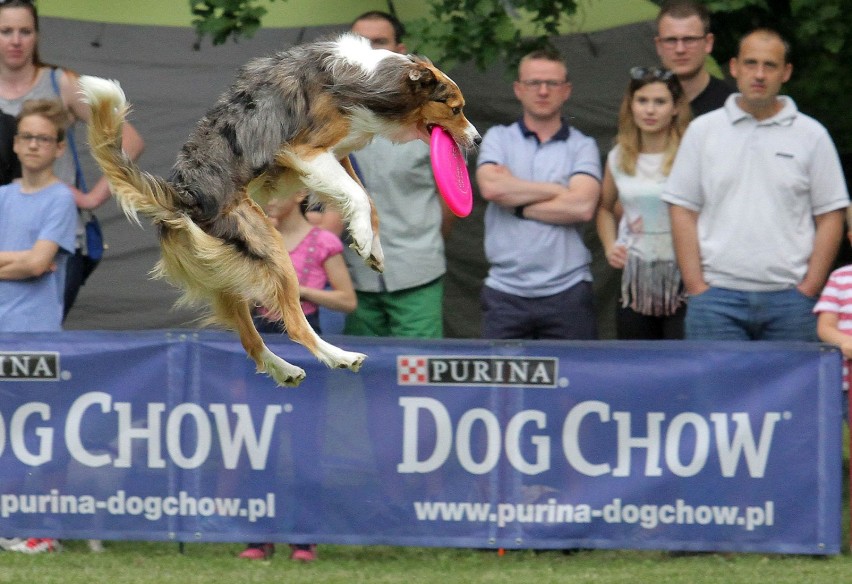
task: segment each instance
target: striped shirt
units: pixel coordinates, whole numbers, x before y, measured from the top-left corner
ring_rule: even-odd
[[[813,309],[814,313],[836,313],[838,317],[838,330],[852,337],[852,264],[838,269],[832,272],[818,301]],[[848,391],[850,384],[850,361],[845,358],[843,371],[844,381],[844,390]]]

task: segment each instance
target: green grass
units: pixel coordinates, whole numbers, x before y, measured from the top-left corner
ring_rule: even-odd
[[[672,557],[663,552],[589,551],[567,555],[557,552],[515,551],[499,556],[494,552],[446,549],[320,545],[320,560],[307,566],[287,560],[286,546],[279,546],[279,553],[269,561],[250,561],[235,558],[243,546],[236,544],[188,544],[181,555],[176,544],[137,542],[108,542],[104,554],[90,554],[83,542],[70,542],[62,553],[27,556],[11,553],[0,553],[0,583],[77,584],[109,583],[114,584],[232,584],[401,583],[409,584],[458,583],[520,584],[581,583],[737,583],[771,582],[775,584],[837,583],[847,581],[852,573],[852,555],[823,558],[743,554]]]

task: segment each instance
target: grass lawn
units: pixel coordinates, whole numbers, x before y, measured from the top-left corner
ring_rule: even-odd
[[[491,584],[610,583],[741,583],[770,582],[774,584],[836,583],[849,581],[852,574],[852,557],[848,554],[825,558],[794,556],[768,556],[756,554],[706,555],[671,557],[664,552],[590,551],[576,553],[516,551],[499,556],[496,552],[446,549],[320,545],[318,562],[306,565],[288,561],[286,546],[279,546],[279,553],[269,561],[240,560],[235,557],[243,547],[237,544],[187,544],[182,555],[177,544],[138,542],[107,542],[105,553],[90,554],[84,542],[69,542],[62,553],[30,556],[6,552],[0,553],[0,583],[77,584],[109,583],[114,584],[231,584],[400,583],[487,583]]]

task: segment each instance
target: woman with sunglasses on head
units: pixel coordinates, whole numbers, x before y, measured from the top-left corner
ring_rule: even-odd
[[[78,75],[71,71],[43,63],[39,56],[38,46],[39,22],[37,10],[32,0],[5,0],[0,3],[0,111],[11,116],[17,116],[24,101],[37,98],[60,99],[69,114],[72,129],[76,121],[88,122],[90,109],[82,100],[77,84]],[[76,178],[76,166],[70,146],[54,166],[54,173],[72,189],[77,207],[83,209],[95,209],[110,197],[109,186],[105,178],[101,177],[88,192],[80,191]],[[140,156],[144,147],[143,139],[130,124],[124,124],[122,146],[127,155],[134,160]],[[73,273],[80,268],[80,252],[69,261],[65,305],[66,315],[82,282],[73,282],[82,275]],[[12,136],[2,135],[0,141],[10,149]],[[78,242],[82,238],[82,221],[78,231]],[[78,140],[79,145],[85,141]]]
[[[616,146],[608,153],[602,188],[602,196],[596,219],[597,231],[609,264],[614,268],[622,270],[621,301],[615,318],[618,339],[683,339],[683,322],[685,311],[681,281],[674,254],[667,206],[660,198],[683,134],[691,118],[690,108],[678,79],[672,72],[665,69],[634,67],[620,109]]]

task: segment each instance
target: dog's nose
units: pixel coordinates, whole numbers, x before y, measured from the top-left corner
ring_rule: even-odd
[[[474,139],[474,144],[478,146],[482,141],[482,138],[478,133]]]

